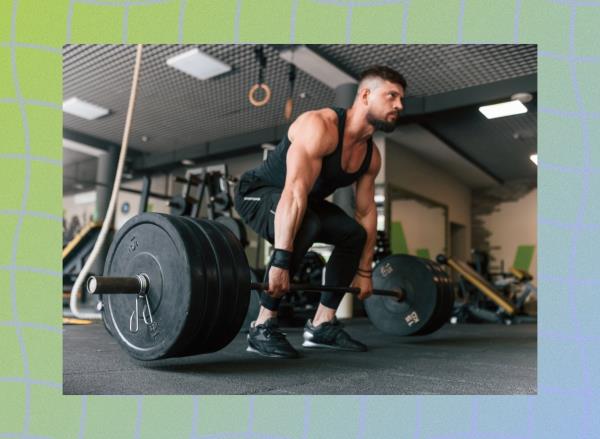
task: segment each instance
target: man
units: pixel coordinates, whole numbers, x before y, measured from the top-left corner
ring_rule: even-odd
[[[269,290],[261,294],[261,308],[258,316],[249,329],[247,350],[271,357],[294,358],[299,356],[278,327],[276,317],[281,298],[289,288],[290,273],[294,273],[307,251],[314,242],[333,244],[334,249],[327,263],[325,285],[350,285],[361,288],[359,298],[363,300],[372,294],[371,269],[376,233],[377,214],[374,199],[374,182],[381,166],[381,156],[371,137],[376,130],[393,132],[402,107],[406,82],[401,74],[386,66],[373,66],[361,74],[356,96],[351,109],[327,108],[302,113],[290,126],[287,135],[260,166],[243,174],[236,188],[235,207],[245,222],[262,237],[274,245],[274,251],[267,269]],[[307,321],[303,334],[305,347],[325,347],[342,350],[365,351],[367,346],[349,337],[334,315],[343,295],[323,292],[314,319]],[[355,184],[356,209],[354,220],[337,206],[325,200],[336,188]]]

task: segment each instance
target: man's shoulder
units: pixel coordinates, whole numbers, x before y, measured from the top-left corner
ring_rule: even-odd
[[[301,121],[309,123],[314,123],[318,124],[321,123],[328,127],[332,125],[332,124],[337,125],[338,119],[337,114],[332,108],[326,107],[324,108],[316,109],[307,111],[298,116],[297,121]]]
[[[325,135],[330,136],[337,137],[338,118],[336,112],[330,108],[321,108],[318,109],[306,111],[297,118],[293,125],[300,126],[304,128],[310,127],[314,131],[320,132]]]

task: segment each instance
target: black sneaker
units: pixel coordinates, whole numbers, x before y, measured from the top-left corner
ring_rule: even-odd
[[[304,328],[303,338],[304,338],[303,346],[310,348],[327,348],[341,350],[362,352],[367,351],[367,346],[360,342],[351,338],[349,334],[343,330],[343,325],[334,317],[333,321],[323,323],[315,327],[309,318]]]
[[[262,324],[256,325],[252,322],[247,336],[248,344],[247,351],[257,353],[266,357],[281,358],[299,358],[299,353],[290,344],[286,338],[284,333],[280,331],[276,318],[270,318]]]

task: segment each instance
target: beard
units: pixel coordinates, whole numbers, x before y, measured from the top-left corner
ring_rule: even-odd
[[[387,133],[393,132],[397,125],[397,120],[390,122],[386,120],[378,119],[368,112],[367,117],[367,122],[373,126],[376,131],[381,131]]]

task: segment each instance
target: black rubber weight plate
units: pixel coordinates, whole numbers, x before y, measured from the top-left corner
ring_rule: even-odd
[[[444,316],[442,325],[449,321],[453,312],[455,298],[454,291],[451,278],[441,265],[437,264],[438,268],[441,272],[444,279],[445,289],[445,294],[446,300]]]
[[[395,288],[403,288],[407,294],[406,300],[401,302],[389,297],[374,295],[364,301],[366,311],[372,324],[383,332],[403,336],[416,334],[427,325],[439,306],[438,285],[433,279],[431,270],[426,260],[414,256],[397,254],[382,259],[376,266],[373,273],[373,288],[393,290]]]
[[[439,328],[439,322],[442,318],[444,302],[444,290],[443,281],[437,268],[433,265],[431,261],[427,259],[422,259],[423,264],[426,265],[431,274],[433,282],[436,284],[437,290],[437,303],[432,316],[426,324],[417,332],[412,335],[425,335],[433,332]]]
[[[225,258],[223,245],[213,229],[205,227],[202,220],[187,218],[183,220],[188,222],[196,231],[197,239],[202,239],[206,245],[205,253],[211,257],[207,260],[209,272],[207,274],[210,286],[207,293],[211,295],[211,306],[207,311],[210,316],[205,329],[194,336],[193,345],[189,350],[191,355],[210,352],[216,336],[222,332],[223,321],[224,303],[227,299],[221,291],[229,291],[231,287],[232,266],[225,264],[225,270],[223,270]]]
[[[238,241],[243,245],[247,245],[247,238],[245,226],[241,220],[226,216],[217,217],[215,221],[223,225],[229,229],[235,236]]]
[[[438,286],[438,294],[439,304],[436,308],[435,315],[430,321],[417,335],[426,335],[437,331],[446,322],[449,317],[447,316],[449,300],[447,285],[447,276],[441,269],[438,264],[431,260],[427,260],[427,264],[431,267],[432,272],[432,276],[434,276],[434,280]]]
[[[221,349],[229,344],[239,332],[241,328],[248,311],[250,296],[250,285],[251,273],[249,265],[244,249],[233,232],[223,225],[219,223],[211,222],[213,226],[220,230],[225,241],[228,243],[231,256],[231,262],[234,268],[234,275],[235,285],[232,291],[238,293],[235,297],[235,301],[230,309],[231,314],[225,328],[223,338],[215,344],[215,350]]]
[[[144,273],[149,277],[150,288],[147,295],[154,324],[148,325],[143,321],[142,314],[145,302],[139,301],[137,323],[134,314],[137,296],[133,295],[105,295],[103,315],[112,330],[114,336],[125,350],[133,357],[142,360],[150,360],[168,357],[179,348],[178,342],[189,335],[193,322],[196,303],[193,296],[194,281],[190,268],[189,254],[193,251],[190,245],[182,236],[181,232],[167,215],[145,213],[132,218],[121,228],[110,246],[104,272],[104,276],[131,276]],[[134,315],[130,327],[130,317]]]
[[[191,268],[191,272],[195,275],[196,283],[195,294],[200,296],[199,304],[196,310],[195,326],[186,341],[185,346],[178,354],[178,356],[193,355],[203,352],[209,336],[210,330],[214,327],[217,317],[214,311],[218,303],[218,298],[215,292],[218,287],[218,281],[216,267],[215,255],[211,246],[208,240],[204,234],[199,232],[193,220],[187,217],[177,217],[175,220],[181,223],[188,231],[187,235],[194,248],[194,261]]]

